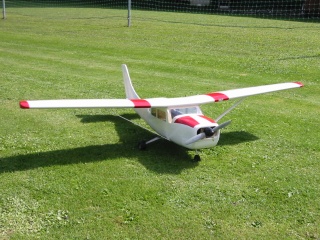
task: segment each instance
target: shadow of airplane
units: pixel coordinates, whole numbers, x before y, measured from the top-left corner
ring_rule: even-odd
[[[231,132],[225,132],[227,133],[222,132],[220,138],[219,142],[217,146],[236,145],[241,143],[255,141],[259,139],[258,137],[248,132],[244,131],[235,131]]]
[[[192,161],[193,157],[188,152],[188,150],[184,148],[166,140],[161,140],[152,144],[149,151],[139,151],[137,147],[134,148],[141,139],[142,136],[147,139],[151,139],[154,135],[146,130],[133,125],[114,115],[78,115],[82,123],[92,123],[106,121],[110,121],[114,123],[120,140],[118,143],[101,145],[94,145],[70,149],[66,149],[43,152],[0,158],[0,174],[5,172],[22,171],[38,168],[56,165],[63,165],[101,161],[136,157],[140,163],[148,169],[157,173],[176,174],[180,174],[183,170],[196,167],[199,163]],[[237,132],[221,133],[221,139],[218,146],[231,145],[239,144],[243,142],[254,141],[259,138],[249,133],[242,131]],[[121,116],[131,120],[138,118],[137,114],[125,114]]]
[[[128,131],[123,131],[124,125],[124,121],[126,120],[121,120],[118,116],[112,115],[78,115],[77,117],[81,118],[81,122],[84,123],[91,123],[105,121],[111,121],[115,123],[116,130],[119,135],[120,139],[126,139],[128,135]],[[252,134],[245,131],[234,131],[232,132],[222,132],[220,138],[219,142],[217,146],[234,145],[239,144],[245,142],[255,141],[259,139],[258,137]],[[121,116],[131,121],[140,118],[137,114],[123,114]],[[130,129],[135,132],[138,128],[134,129]],[[137,142],[143,140],[141,139],[137,139]],[[152,137],[149,132],[149,137]],[[146,131],[143,133],[147,136],[145,133]],[[180,148],[184,149],[185,148],[179,147]],[[172,145],[176,145],[174,144],[172,143]]]
[[[0,174],[6,172],[22,171],[51,166],[56,165],[63,165],[94,162],[101,161],[121,159],[136,157],[140,163],[144,165],[148,169],[157,173],[178,174],[183,170],[197,166],[197,163],[191,162],[191,157],[181,150],[174,147],[167,151],[160,150],[160,148],[156,148],[152,151],[146,151],[142,152],[137,149],[135,153],[121,142],[116,144],[94,145],[70,149],[57,150],[53,151],[33,153],[24,155],[13,156],[4,158],[0,158]],[[164,146],[163,149],[168,149],[168,146]],[[160,157],[154,157],[156,156],[162,156]]]

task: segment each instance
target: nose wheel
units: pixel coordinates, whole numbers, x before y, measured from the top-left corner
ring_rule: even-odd
[[[200,155],[198,154],[195,155],[193,160],[195,161],[193,162],[197,162],[201,161]]]
[[[196,153],[193,159],[194,162],[198,162],[201,161],[200,154],[199,156],[198,151],[196,148]]]

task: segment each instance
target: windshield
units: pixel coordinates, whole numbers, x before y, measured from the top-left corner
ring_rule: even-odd
[[[186,108],[175,108],[170,110],[172,117],[173,119],[176,116],[186,114],[202,114],[200,108],[198,107],[190,107]]]

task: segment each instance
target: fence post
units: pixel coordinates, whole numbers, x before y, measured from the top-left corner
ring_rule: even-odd
[[[6,19],[6,13],[5,4],[5,0],[2,0],[3,14],[3,19]]]
[[[128,27],[132,26],[131,25],[131,0],[128,0]]]

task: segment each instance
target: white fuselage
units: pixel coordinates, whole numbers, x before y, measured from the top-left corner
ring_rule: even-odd
[[[190,144],[185,143],[190,139],[195,136],[201,132],[203,128],[213,128],[219,125],[213,120],[203,115],[199,107],[195,106],[181,109],[167,108],[162,108],[134,109],[140,116],[140,117],[146,121],[148,125],[160,135],[166,139],[171,141],[179,145],[190,149],[194,149],[209,148],[214,146],[218,143],[220,135],[220,130],[216,131],[211,137],[206,137]]]

